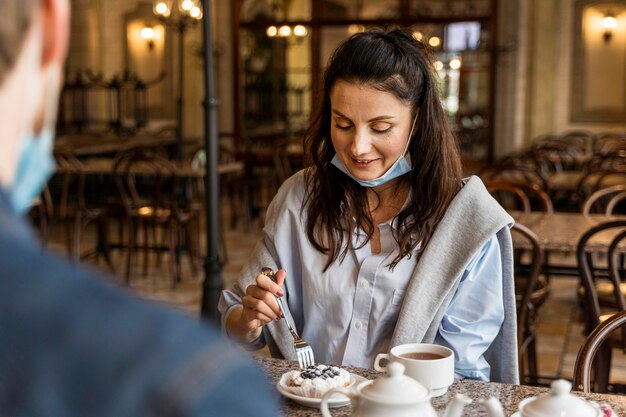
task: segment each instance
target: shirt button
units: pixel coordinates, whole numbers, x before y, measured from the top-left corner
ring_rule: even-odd
[[[363,326],[361,321],[357,321],[355,324],[355,326],[358,330],[359,329]]]
[[[362,282],[362,287],[367,288],[369,288],[369,282],[370,281],[364,280]]]

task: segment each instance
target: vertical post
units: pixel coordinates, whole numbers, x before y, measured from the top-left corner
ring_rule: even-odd
[[[183,106],[184,84],[184,43],[185,23],[183,15],[179,16],[178,29],[178,38],[179,42],[178,51],[178,86],[179,90],[177,100],[177,117],[176,140],[176,157],[178,161],[183,161]]]
[[[203,283],[203,291],[201,317],[219,324],[219,315],[217,309],[217,305],[222,288],[221,265],[219,258],[219,197],[218,166],[218,141],[217,112],[218,102],[215,95],[213,71],[214,72],[213,48],[211,27],[212,19],[212,9],[210,0],[203,0],[203,26],[205,74],[205,148],[207,160],[206,165],[205,179],[206,183],[205,204],[207,234],[207,253],[204,264],[205,276]]]

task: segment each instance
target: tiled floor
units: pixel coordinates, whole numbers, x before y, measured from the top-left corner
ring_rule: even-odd
[[[551,279],[552,289],[550,297],[541,309],[538,326],[539,373],[541,377],[549,379],[561,377],[571,379],[577,352],[583,340],[582,325],[577,321],[579,313],[576,303],[576,277],[559,277]],[[135,266],[130,287],[141,295],[178,308],[195,317],[199,315],[201,299],[201,284],[203,273],[201,269],[194,277],[191,273],[187,259],[183,256],[183,281],[173,291],[170,286],[171,281],[168,275],[166,254],[159,265],[152,257],[147,275],[143,275],[139,264]],[[229,262],[223,265],[222,276],[226,286],[230,285],[236,278],[244,262],[252,250],[261,232],[261,227],[258,221],[252,224],[251,230],[245,231],[241,226],[235,230],[224,230]],[[626,379],[626,356],[614,352],[614,363],[611,376],[612,381],[623,383]],[[50,245],[52,249],[63,253],[64,249],[61,230],[53,226]],[[113,258],[119,274],[122,270],[122,254],[114,253]],[[91,241],[90,233],[86,233],[83,244],[86,249]],[[120,282],[120,278],[110,277]]]

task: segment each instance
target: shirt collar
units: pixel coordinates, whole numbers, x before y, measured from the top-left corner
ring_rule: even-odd
[[[394,230],[398,230],[397,215],[387,221],[378,226],[389,227]],[[400,211],[404,210],[406,208],[410,205],[413,200],[413,190],[409,188],[409,193],[408,193],[404,203],[403,204]],[[357,226],[354,232],[359,236],[364,236],[365,234],[361,228]],[[344,213],[344,204],[345,203],[341,202],[341,212]]]

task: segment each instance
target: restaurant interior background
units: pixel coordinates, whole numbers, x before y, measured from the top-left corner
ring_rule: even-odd
[[[500,158],[531,146],[539,138],[573,131],[626,134],[626,0],[218,0],[212,2],[215,72],[220,152],[255,156],[246,160],[246,174],[252,188],[251,225],[228,218],[232,205],[225,205],[221,239],[224,283],[232,282],[260,234],[263,211],[277,185],[302,163],[300,139],[318,99],[325,64],[334,47],[353,33],[372,26],[412,26],[414,35],[429,45],[441,81],[440,88],[449,119],[459,139],[466,172],[476,172]],[[165,1],[171,8],[170,16],[159,15],[158,2],[135,0],[72,0],[71,40],[58,128],[59,137],[88,136],[96,144],[114,138],[120,142],[131,142],[136,138],[176,138],[185,144],[171,153],[172,159],[187,157],[204,142],[204,67],[201,23],[189,11],[201,2],[188,0],[188,11],[178,11],[177,1]],[[575,356],[583,337],[580,324],[572,324],[576,286],[573,280],[554,280],[551,296],[543,308],[538,327],[539,374],[571,377]],[[200,305],[202,273],[189,274],[174,288],[170,288],[167,269],[155,263],[148,270],[152,280],[133,275],[130,286],[147,297],[158,299],[196,313]],[[62,252],[66,246],[61,232],[51,238]],[[124,259],[114,258],[116,270],[123,270]],[[620,376],[626,381],[626,359]],[[92,241],[98,239],[87,234],[83,238]],[[605,18],[614,17],[607,27]],[[157,277],[165,285],[155,285]]]
[[[431,42],[450,119],[457,130],[466,162],[484,162],[521,148],[540,135],[575,130],[624,132],[626,125],[626,33],[622,17],[609,42],[604,40],[603,16],[623,13],[624,1],[454,0],[234,0],[213,2],[217,95],[220,101],[219,130],[223,137],[289,139],[296,138],[309,119],[311,103],[318,99],[317,90],[326,60],[334,47],[350,34],[367,26],[397,24],[412,27],[425,42]],[[176,10],[163,22],[154,15],[152,2],[127,0],[73,0],[72,40],[66,73],[69,83],[86,70],[105,81],[129,75],[146,83],[146,123],[150,126],[176,123],[176,101],[171,97],[178,97],[179,21]],[[200,24],[183,28],[183,130],[185,139],[203,138],[203,80],[202,41]],[[89,120],[108,118],[104,96],[95,92],[86,105]],[[142,39],[142,28],[152,28],[151,39]]]

